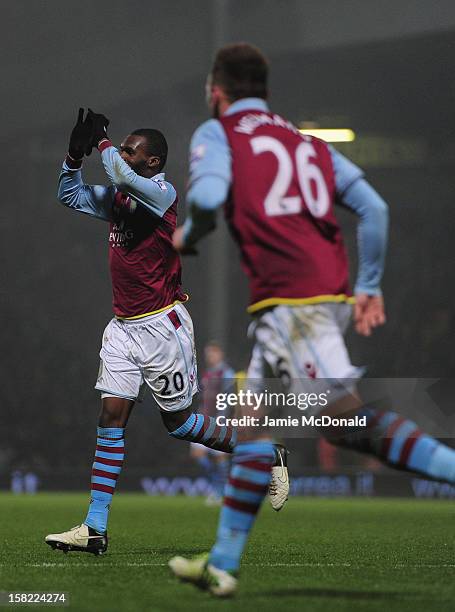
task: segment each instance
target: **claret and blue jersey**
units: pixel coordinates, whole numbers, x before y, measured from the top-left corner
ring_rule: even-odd
[[[339,226],[334,213],[334,204],[340,204],[354,211],[360,218],[358,231],[359,267],[355,293],[379,294],[385,254],[387,230],[387,206],[365,179],[361,170],[334,149],[318,139],[301,135],[290,122],[271,112],[263,99],[247,98],[234,102],[221,118],[208,120],[197,129],[192,139],[190,155],[190,179],[187,197],[189,212],[184,228],[185,242],[190,246],[214,226],[215,211],[224,203],[228,223],[241,250],[243,266],[250,281],[250,313],[275,304],[301,304],[325,301],[350,301],[347,259]]]
[[[113,291],[113,307],[115,315],[120,318],[137,318],[156,313],[178,302],[186,301],[188,297],[181,289],[181,266],[179,257],[172,245],[172,234],[176,227],[177,211],[177,194],[171,183],[166,182],[164,172],[149,178],[141,177],[129,167],[109,141],[104,141],[100,147],[103,165],[112,184],[108,186],[83,184],[80,162],[67,157],[63,165],[58,184],[58,198],[61,203],[72,209],[109,222],[109,259]]]

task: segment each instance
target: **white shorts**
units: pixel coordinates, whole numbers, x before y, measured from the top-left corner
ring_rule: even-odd
[[[313,305],[291,306],[281,305],[267,311],[252,322],[249,332],[254,338],[255,342],[247,376],[249,386],[256,388],[263,387],[267,378],[278,378],[285,379],[288,392],[299,392],[305,388],[305,379],[325,379],[321,384],[325,389],[328,382],[337,388],[337,381],[358,379],[362,374],[363,370],[352,365],[344,340],[344,335],[351,318],[352,306],[345,303],[324,303]],[[311,391],[315,388],[312,382]]]
[[[109,323],[104,331],[100,355],[101,359],[97,382],[95,388],[102,392],[102,397],[113,396],[140,401],[147,387],[151,389],[153,395],[160,408],[165,411],[178,411],[186,409],[191,405],[193,396],[198,390],[196,357],[192,319],[183,305],[179,304],[160,313],[135,320],[126,321],[114,318]]]

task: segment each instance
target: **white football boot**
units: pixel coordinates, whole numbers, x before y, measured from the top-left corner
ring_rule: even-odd
[[[290,486],[287,465],[287,457],[288,451],[283,445],[275,444],[275,462],[271,472],[271,479],[269,487],[269,498],[273,509],[277,511],[281,510],[285,503],[288,499]]]
[[[238,580],[231,574],[208,563],[208,553],[189,559],[180,556],[176,556],[171,559],[168,564],[174,574],[183,581],[192,583],[200,589],[209,591],[213,595],[219,597],[230,597],[234,595],[237,589]]]
[[[107,551],[108,543],[108,539],[107,534],[101,534],[85,524],[81,524],[72,528],[69,531],[56,534],[50,534],[45,537],[45,542],[54,549],[62,550],[65,554],[69,551],[89,552],[96,555],[100,555]]]

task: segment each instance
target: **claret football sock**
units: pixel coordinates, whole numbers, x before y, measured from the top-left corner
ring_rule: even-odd
[[[366,417],[366,427],[352,428],[343,428],[337,437],[329,439],[335,444],[365,453],[372,454],[393,467],[422,474],[429,477],[455,484],[455,451],[419,429],[415,423],[392,411],[382,411],[368,407],[360,410],[357,414],[361,417]]]
[[[275,456],[273,444],[267,441],[250,441],[236,445],[233,456],[229,479],[224,491],[225,495],[220,516],[216,542],[210,554],[208,563],[220,569],[234,573],[238,571],[242,554],[255,519],[264,498],[267,493]]]
[[[175,430],[168,433],[173,437],[199,443],[208,447],[225,452],[231,453],[236,443],[236,431],[230,426],[225,425],[223,426],[217,425],[216,418],[198,413],[192,413],[188,418],[185,423]]]
[[[122,468],[124,457],[124,428],[107,428],[97,427],[97,443],[91,478],[91,498],[88,513],[84,523],[99,533],[105,533],[107,529],[107,524],[111,501],[114,493],[117,480]]]

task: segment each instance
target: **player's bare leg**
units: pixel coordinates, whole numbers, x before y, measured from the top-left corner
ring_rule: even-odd
[[[134,406],[135,402],[131,400],[118,397],[108,396],[101,399],[101,408],[98,423],[99,427],[115,427],[126,428],[126,426]]]
[[[108,546],[107,525],[109,510],[117,479],[121,471],[124,457],[124,432],[134,404],[132,400],[110,396],[103,398],[98,422],[96,451],[92,469],[90,505],[87,516],[83,523],[65,532],[54,534],[49,534],[44,541],[53,548],[66,552],[70,551],[89,552],[99,555],[105,552]]]

